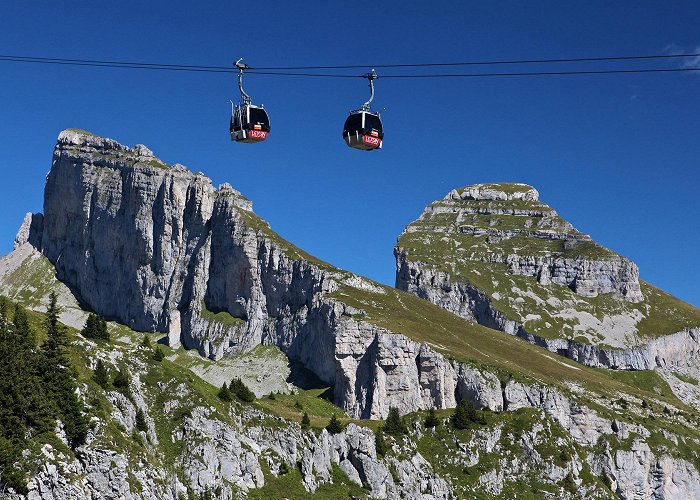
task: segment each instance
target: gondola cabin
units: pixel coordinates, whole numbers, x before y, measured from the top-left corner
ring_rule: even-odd
[[[347,145],[352,148],[363,150],[368,150],[381,149],[384,135],[380,115],[367,110],[357,110],[351,112],[345,122],[343,129],[343,137]]]
[[[241,104],[233,110],[230,123],[230,130],[231,140],[237,142],[252,143],[264,141],[268,137],[270,130],[270,124],[268,115],[263,107],[250,104]]]

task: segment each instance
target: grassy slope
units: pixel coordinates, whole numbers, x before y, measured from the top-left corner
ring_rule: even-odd
[[[579,243],[575,248],[565,249],[562,241],[519,236],[498,242],[487,242],[486,236],[474,236],[457,232],[460,225],[470,225],[486,229],[521,229],[532,230],[562,227],[561,232],[580,235],[575,229],[562,229],[566,222],[541,202],[512,201],[489,201],[435,202],[432,206],[459,206],[477,208],[510,208],[544,211],[553,214],[547,217],[469,214],[458,222],[456,213],[444,213],[429,215],[410,224],[413,231],[403,234],[396,245],[406,251],[411,260],[423,262],[451,275],[453,280],[469,283],[491,296],[495,307],[504,313],[509,319],[523,321],[529,313],[534,316],[524,323],[528,331],[549,338],[569,338],[588,343],[602,343],[603,337],[593,329],[580,329],[578,319],[561,317],[562,312],[569,308],[592,315],[600,320],[607,316],[640,312],[644,318],[635,326],[640,337],[653,337],[677,332],[687,327],[700,326],[700,310],[644,282],[640,283],[646,300],[637,304],[621,301],[609,294],[591,298],[581,297],[562,284],[540,285],[534,277],[509,275],[505,264],[479,262],[473,259],[485,254],[556,255],[569,258],[579,257],[593,259],[617,256],[614,252],[591,241]],[[446,234],[433,232],[435,227],[450,228],[453,232]],[[560,301],[558,305],[546,302],[552,297]],[[516,288],[526,293],[513,293]]]
[[[619,392],[627,392],[648,398],[658,398],[680,407],[685,407],[669,390],[659,394],[653,390],[657,382],[647,389],[612,376],[607,370],[595,370],[561,357],[502,332],[486,328],[465,320],[413,295],[374,282],[385,293],[377,293],[349,286],[343,286],[330,296],[344,303],[367,312],[361,319],[418,341],[428,343],[436,350],[451,359],[488,367],[506,377],[510,374],[515,377],[557,386],[565,390],[565,382],[580,384],[594,391],[613,395]],[[297,249],[271,230],[268,224],[254,214],[246,212],[249,218],[257,221],[253,228],[273,239],[291,247]],[[322,267],[334,271],[343,272],[325,263],[321,263]],[[655,380],[659,377],[654,374],[649,376]]]

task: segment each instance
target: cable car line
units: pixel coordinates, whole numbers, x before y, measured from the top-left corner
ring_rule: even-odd
[[[462,77],[496,77],[519,76],[542,76],[575,75],[612,74],[629,73],[656,73],[679,72],[695,72],[700,71],[700,68],[653,68],[651,69],[590,70],[570,71],[528,72],[496,73],[470,73],[456,74],[452,73],[446,74],[413,74],[383,75],[382,78],[439,78]],[[341,78],[361,78],[365,76],[361,75],[349,75],[302,73],[249,71],[250,74],[280,76],[328,77]]]
[[[565,58],[506,60],[414,63],[388,64],[342,65],[308,66],[265,67],[248,67],[252,70],[295,70],[330,69],[389,68],[430,67],[468,66],[475,65],[498,65],[566,63],[617,61],[624,61],[685,58],[700,56],[700,52],[679,54],[620,56]],[[190,65],[159,63],[148,63],[129,61],[122,61],[79,59],[38,57],[14,55],[0,55],[0,61],[30,62],[52,64],[65,64],[109,66],[114,65],[121,67],[137,67],[159,69],[172,68],[178,70],[220,70],[224,72],[230,72],[231,68],[224,66]]]
[[[320,69],[349,69],[373,67],[380,68],[434,67],[484,65],[534,64],[610,61],[641,60],[678,58],[689,57],[699,57],[700,53],[692,53],[688,54],[677,54],[655,55],[598,57],[541,59],[509,60],[471,61],[459,62],[431,63],[395,64],[344,65],[310,66],[268,67],[256,67],[250,69],[261,70],[297,70]]]
[[[700,68],[643,68],[639,69],[578,70],[489,73],[408,74],[390,75],[383,75],[382,78],[438,78],[461,77],[497,77],[520,76],[546,76],[571,75],[617,74],[689,72],[698,72]],[[0,56],[0,62],[16,62],[94,67],[99,67],[189,72],[202,73],[235,73],[232,69],[220,67],[165,65],[160,65],[141,63],[125,63],[102,61],[74,60],[62,60],[43,58],[18,58],[14,56]],[[324,78],[363,78],[365,75],[357,75],[321,73],[308,73],[264,71],[250,67],[248,74],[279,76],[319,77]]]

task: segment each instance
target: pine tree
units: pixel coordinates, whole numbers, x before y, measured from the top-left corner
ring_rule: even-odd
[[[108,330],[107,323],[104,317],[98,316],[97,328],[97,332],[98,338],[106,341],[110,341],[110,336]]]
[[[130,383],[130,376],[123,365],[115,375],[113,379],[112,384],[116,389],[128,395]]]
[[[81,333],[85,338],[110,341],[106,320],[103,317],[90,312]]]
[[[149,336],[146,334],[144,334],[143,339],[141,343],[141,347],[143,347],[147,349],[150,349],[151,347],[151,342]]]
[[[162,362],[165,357],[163,352],[161,348],[159,346],[155,348],[153,352],[152,359],[158,362]]]
[[[139,408],[136,413],[135,422],[135,426],[138,431],[146,432],[148,429],[145,417],[145,415],[144,411],[140,408]]]
[[[85,338],[94,339],[97,337],[97,317],[94,313],[89,313],[88,317],[84,326],[81,333]]]
[[[66,332],[59,322],[59,312],[56,294],[52,292],[47,312],[46,327],[47,339],[42,346],[41,352],[43,357],[42,371],[44,386],[50,399],[57,410],[57,417],[62,421],[66,435],[73,448],[83,443],[87,435],[88,422],[84,410],[84,406],[76,394],[77,384],[70,367],[70,362],[67,355],[68,339]]]
[[[308,429],[310,426],[310,419],[308,413],[305,412],[301,420],[301,428],[304,430]]]
[[[380,426],[375,434],[375,446],[377,454],[383,456],[386,454],[388,447],[386,441],[384,437],[384,429]]]
[[[434,408],[430,408],[428,415],[425,420],[424,424],[426,428],[432,428],[437,427],[440,423],[439,419],[437,418],[436,413]]]
[[[253,402],[255,399],[255,394],[244,384],[240,378],[234,378],[230,385],[230,392],[235,396],[242,402]]]
[[[218,397],[223,401],[227,401],[228,402],[232,400],[232,395],[230,390],[226,383],[227,382],[224,382],[218,393]]]
[[[104,389],[108,388],[109,382],[109,378],[108,371],[105,365],[101,359],[98,359],[93,375],[93,380]]]
[[[469,427],[471,423],[479,422],[480,423],[484,423],[483,416],[479,416],[475,407],[469,400],[460,400],[451,419],[453,426],[458,429],[465,429]]]
[[[337,418],[335,414],[333,414],[330,420],[328,425],[326,426],[326,430],[331,434],[337,434],[343,431],[343,427],[339,420]]]
[[[396,407],[390,407],[388,415],[385,424],[383,428],[383,432],[392,435],[397,436],[408,433],[408,430],[404,421]]]

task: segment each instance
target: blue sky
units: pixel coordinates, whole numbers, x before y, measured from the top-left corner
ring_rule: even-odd
[[[43,185],[58,132],[76,126],[130,145],[143,142],[168,163],[178,162],[209,175],[216,184],[227,181],[254,201],[254,207],[280,234],[321,259],[392,285],[394,277],[393,245],[404,226],[418,216],[424,206],[457,186],[480,182],[518,181],[536,185],[542,198],[579,229],[638,263],[644,279],[700,306],[700,205],[698,201],[700,181],[700,74],[665,74],[430,80],[381,79],[377,80],[376,108],[384,109],[385,148],[372,154],[348,149],[339,135],[347,112],[367,99],[366,83],[358,79],[312,79],[248,75],[245,87],[270,112],[272,127],[270,138],[262,145],[231,144],[228,137],[229,98],[238,96],[233,75],[0,63],[0,155],[4,177],[0,187],[0,253],[7,253],[24,212],[42,210]],[[0,22],[2,54],[226,66],[242,55],[251,66],[367,64],[651,54],[672,50],[699,51],[700,4],[696,2],[408,2],[348,2],[5,2]],[[654,67],[658,62],[622,65]]]

